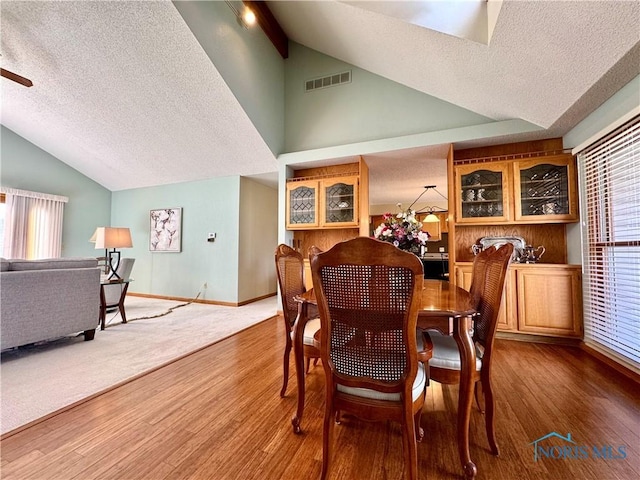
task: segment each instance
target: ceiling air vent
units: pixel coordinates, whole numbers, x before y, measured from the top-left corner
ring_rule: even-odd
[[[305,92],[309,92],[315,90],[334,86],[342,84],[351,82],[351,71],[347,71],[338,73],[323,77],[311,79],[305,81]]]

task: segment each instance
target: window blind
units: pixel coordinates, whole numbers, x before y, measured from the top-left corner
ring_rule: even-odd
[[[582,189],[584,324],[586,343],[616,358],[636,370],[640,371],[640,115],[636,117],[578,154]]]

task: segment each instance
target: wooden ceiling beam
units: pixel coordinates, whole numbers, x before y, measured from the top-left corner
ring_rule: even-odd
[[[26,78],[7,70],[0,68],[0,74],[1,76],[11,80],[27,87],[33,86],[32,81]]]
[[[257,22],[282,57],[284,59],[288,58],[288,38],[283,30],[264,1],[259,1],[243,0],[243,3],[253,11],[256,17]]]

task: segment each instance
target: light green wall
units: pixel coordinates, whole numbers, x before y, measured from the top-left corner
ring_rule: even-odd
[[[488,118],[376,75],[290,41],[289,46],[290,57],[285,62],[286,81],[285,102],[285,152],[292,152],[435,131],[439,131],[474,125],[484,124],[493,121]],[[351,69],[353,82],[307,92],[303,91],[306,80],[342,72]]]
[[[64,209],[62,257],[82,256],[96,256],[96,251],[88,240],[97,226],[110,225],[111,199],[111,192],[43,150],[18,135],[4,126],[1,126],[1,147],[0,182],[3,186],[44,193],[65,196],[70,198]]]
[[[574,148],[586,141],[633,110],[640,108],[640,76],[637,76],[576,126],[563,137],[563,144],[565,148]],[[582,238],[581,223],[567,225],[568,263],[582,264]],[[579,175],[582,169],[578,164]]]
[[[132,275],[135,280],[130,287],[130,291],[155,295],[194,298],[206,282],[208,288],[201,293],[201,299],[233,303],[238,302],[238,253],[240,177],[232,176],[199,181],[113,192],[112,211],[112,222],[114,226],[130,227],[134,248],[123,250],[123,256],[137,258]],[[162,253],[149,251],[149,210],[182,207],[182,248],[180,253]],[[207,242],[207,233],[216,233],[215,242]]]
[[[238,24],[232,11],[224,1],[173,1],[174,5],[189,27],[272,152],[276,155],[282,152],[284,143],[284,61],[259,26],[245,29]],[[239,5],[239,1],[232,2]]]
[[[276,289],[275,267],[273,257],[277,241],[277,190],[238,175],[192,182],[114,192],[112,206],[114,226],[130,227],[134,248],[123,250],[123,256],[136,258],[130,291],[154,295],[193,298],[201,291],[200,299],[229,303],[240,303],[275,293]],[[149,252],[149,210],[182,207],[182,247],[179,253]],[[207,242],[208,233],[216,233],[215,242]]]
[[[239,277],[238,294],[240,302],[256,298],[276,292],[277,286],[274,255],[278,242],[277,233],[278,191],[250,179],[241,178],[240,213],[239,256],[238,267]]]
[[[598,108],[584,119],[563,137],[563,144],[565,148],[574,148],[587,140],[592,136],[596,134],[628,113],[634,108],[640,107],[640,75],[632,80]]]

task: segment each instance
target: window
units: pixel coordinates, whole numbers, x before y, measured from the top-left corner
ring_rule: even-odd
[[[585,342],[594,348],[617,359],[636,371],[640,371],[640,115],[578,154],[581,171],[583,214],[584,319],[585,325]]]
[[[38,259],[59,257],[61,253],[64,203],[68,202],[68,198],[60,196],[28,191],[5,187],[0,187],[0,192],[4,197],[2,221],[2,256],[6,258]]]

